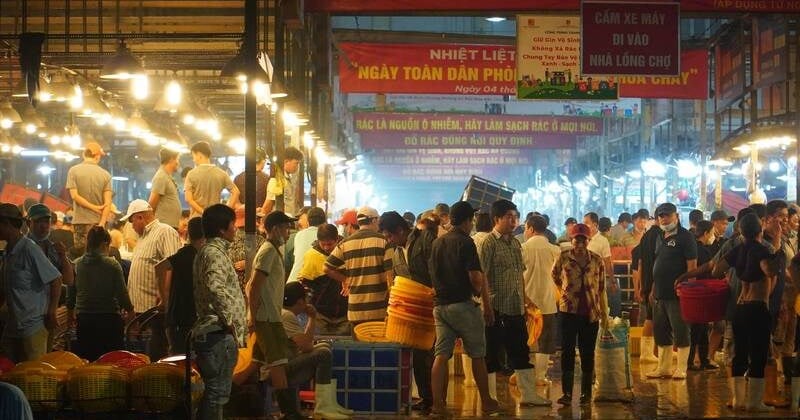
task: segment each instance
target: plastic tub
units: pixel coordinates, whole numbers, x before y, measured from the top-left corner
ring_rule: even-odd
[[[711,279],[713,280],[699,280],[692,282],[683,283],[679,286],[678,291],[682,317],[686,323],[702,323],[715,322],[724,319],[726,312],[730,291],[726,280]]]
[[[388,317],[386,331],[386,337],[390,340],[410,347],[424,350],[428,350],[432,348],[435,341],[435,326],[432,319],[428,319],[400,312],[390,307],[388,310]]]

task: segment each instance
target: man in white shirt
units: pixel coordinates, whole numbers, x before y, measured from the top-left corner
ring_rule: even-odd
[[[317,233],[318,227],[326,223],[326,215],[324,209],[317,207],[311,207],[307,213],[308,227],[297,232],[294,237],[293,258],[293,264],[287,281],[297,281],[298,274],[303,266],[304,261],[304,257],[307,251],[311,249],[312,245],[317,239]]]
[[[619,293],[619,286],[613,276],[613,269],[611,257],[610,242],[599,231],[599,216],[593,212],[584,214],[583,223],[590,227],[592,235],[588,244],[587,249],[603,258],[606,274],[606,297],[609,302],[618,302],[620,299],[614,299]],[[609,305],[611,316],[616,316],[620,314],[617,306]]]
[[[561,252],[559,246],[551,244],[545,233],[547,226],[546,220],[541,215],[534,215],[526,221],[524,233],[526,240],[522,245],[522,253],[525,270],[523,276],[526,296],[541,310],[543,317],[543,325],[542,332],[537,342],[534,367],[536,372],[537,385],[546,386],[551,382],[546,378],[547,369],[550,356],[556,352],[557,321],[556,323],[557,305],[551,273],[554,264]]]

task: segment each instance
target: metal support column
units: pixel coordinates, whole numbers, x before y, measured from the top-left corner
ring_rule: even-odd
[[[246,273],[250,272],[253,258],[250,258],[255,251],[255,247],[257,231],[256,226],[256,207],[262,203],[256,203],[256,160],[255,156],[256,148],[257,104],[254,88],[250,87],[245,95],[245,140],[246,144],[245,153],[245,232],[246,262]],[[258,14],[257,0],[245,0],[245,28],[243,48],[247,60],[252,60],[255,66],[249,65],[245,67],[249,70],[257,68],[258,32]],[[247,83],[252,83],[256,75],[249,74]]]

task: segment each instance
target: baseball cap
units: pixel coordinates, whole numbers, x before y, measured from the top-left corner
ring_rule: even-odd
[[[10,219],[23,219],[23,215],[19,208],[15,205],[11,203],[0,203],[0,217]]]
[[[573,217],[570,217],[566,219],[564,223],[565,226],[573,224],[577,224],[577,220]]]
[[[37,220],[43,218],[51,218],[52,214],[49,208],[45,205],[40,203],[32,206],[28,209],[28,219],[34,221],[32,220]]]
[[[364,221],[375,218],[380,217],[376,209],[366,206],[362,206],[357,211],[357,218],[358,222]]]
[[[451,205],[449,209],[449,215],[451,220],[453,224],[458,225],[467,220],[472,218],[477,209],[474,209],[470,203],[465,201],[459,201]]]
[[[88,142],[85,146],[85,150],[89,152],[94,156],[100,155],[101,156],[105,156],[106,154],[100,144],[96,142]]]
[[[264,224],[266,229],[271,229],[271,228],[281,224],[294,222],[298,220],[287,215],[281,211],[273,211],[267,215]]]
[[[725,210],[717,210],[711,213],[710,219],[711,221],[724,220],[728,221],[729,222],[734,222],[736,218],[733,216],[729,216]]]
[[[337,225],[357,225],[357,211],[354,209],[348,209],[343,212],[341,217],[334,223]]]
[[[149,203],[142,199],[136,199],[131,202],[128,207],[127,212],[120,220],[120,221],[124,222],[128,220],[131,216],[137,213],[148,211],[152,211],[153,210]]]
[[[667,202],[668,203],[663,203],[658,206],[655,212],[656,217],[657,217],[664,214],[670,214],[677,213],[677,209],[675,205]]]
[[[591,237],[591,232],[588,226],[584,224],[580,223],[581,224],[575,224],[570,230],[569,234],[570,238],[574,238],[579,236],[583,236],[587,238]]]

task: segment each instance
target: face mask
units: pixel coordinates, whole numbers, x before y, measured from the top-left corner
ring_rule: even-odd
[[[672,232],[676,230],[677,228],[677,222],[675,222],[668,224],[664,224],[660,225],[661,229],[665,231],[666,232]]]

